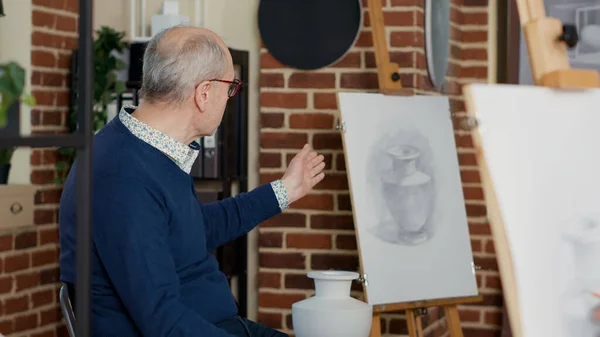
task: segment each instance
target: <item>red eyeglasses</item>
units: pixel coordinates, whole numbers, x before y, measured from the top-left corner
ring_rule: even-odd
[[[234,79],[233,81],[217,79],[213,79],[209,81],[214,81],[231,84],[230,85],[228,91],[228,97],[231,98],[235,97],[238,93],[243,84],[243,82],[238,79]]]

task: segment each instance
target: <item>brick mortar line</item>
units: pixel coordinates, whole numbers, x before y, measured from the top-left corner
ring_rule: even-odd
[[[29,333],[34,333],[51,332],[55,330],[60,326],[62,325],[62,322],[54,322],[39,327],[33,328],[35,329],[25,330]],[[21,337],[34,336],[32,335],[25,335],[21,336],[18,337]]]
[[[47,230],[51,229],[54,230],[58,229],[58,224],[54,223],[56,224],[46,224],[34,225],[38,230],[39,233],[42,230]],[[48,248],[48,247],[53,245],[58,248],[60,248],[60,246],[59,242],[47,242],[47,243],[36,246],[39,248]]]
[[[487,42],[460,42],[462,43],[457,43],[455,44],[456,46],[461,48],[461,51],[463,47],[466,49],[488,49],[488,45]]]
[[[388,51],[392,52],[405,51],[403,50],[414,52],[418,52],[424,55],[424,47],[406,46],[402,47],[398,46],[391,46],[388,35],[387,37],[386,35]],[[354,52],[367,51],[374,51],[374,45],[368,46],[360,46],[354,45],[346,52],[350,53]],[[269,50],[265,48],[261,48],[259,55],[266,54],[270,54]],[[279,69],[289,69],[291,68],[283,66],[283,67]],[[261,68],[260,71],[266,70],[271,68]],[[460,40],[456,40],[451,38],[450,41],[455,41],[460,42]],[[422,32],[422,30],[416,30],[413,32]],[[365,31],[365,33],[370,33],[370,31]],[[484,29],[480,31],[485,31],[488,29]],[[313,71],[319,71],[319,69]],[[328,67],[324,69],[328,69]]]
[[[453,129],[455,135],[460,136],[469,136],[473,133],[471,131],[459,129]]]
[[[261,94],[266,93],[278,93],[276,94],[286,93],[290,94],[297,93],[309,94],[318,93],[332,93],[331,90],[336,90],[336,92],[353,92],[360,93],[371,92],[375,93],[377,89],[370,89],[348,88],[325,88],[330,91],[326,91],[318,88],[296,88],[274,87],[262,87],[260,91]],[[276,107],[280,109],[298,110],[303,109],[307,109],[311,106],[307,106],[306,108],[290,108]],[[366,74],[366,72],[359,72],[359,74]],[[261,106],[261,109],[269,107]],[[370,74],[376,74],[375,72]]]
[[[31,90],[33,91],[46,92],[54,92],[62,94],[65,93],[70,93],[69,90],[72,89],[67,87],[63,84],[59,86],[54,85],[32,84],[31,86]],[[60,75],[62,76],[63,74],[54,73],[53,75]]]
[[[496,257],[496,254],[483,251],[484,252],[472,252],[472,255],[476,258],[492,258]],[[493,271],[496,269],[482,269],[479,271]],[[482,241],[486,242],[488,241],[484,240]],[[484,247],[483,247],[484,250],[486,248]],[[492,240],[491,238],[490,240]],[[485,246],[485,244],[483,245]]]
[[[281,288],[277,289],[273,288],[260,288],[259,291],[259,298],[261,293],[262,294],[283,295],[303,295],[307,298],[315,293],[312,291],[305,289],[299,289]],[[268,291],[263,291],[265,290],[270,290]],[[272,308],[275,309],[279,309],[277,308]]]
[[[394,26],[386,25],[384,28],[384,33],[385,31],[387,37],[389,38],[390,32],[397,31],[423,32],[424,32],[424,27],[419,26],[415,24],[416,25],[398,25]],[[358,33],[359,35],[362,33],[366,33],[370,35],[372,33],[372,29],[371,26],[366,27],[364,26],[362,27],[361,27]],[[358,47],[354,45],[351,47],[356,48]],[[387,40],[388,44],[389,44],[389,39]]]
[[[49,244],[39,245],[22,249],[14,249],[0,252],[0,257],[12,257],[21,255],[29,253],[29,254],[46,250],[48,248],[60,248],[58,243],[47,243]],[[16,270],[9,273],[11,275],[18,275],[27,273],[32,271],[31,267],[32,268],[45,269],[42,267],[53,266],[59,266],[58,262],[56,262],[38,266],[32,266],[28,269]],[[23,232],[19,232],[20,235],[28,230]],[[30,257],[30,263],[32,262]]]
[[[461,48],[461,50],[465,49],[478,50],[488,50],[489,46],[487,41],[469,41],[471,42],[461,40],[457,40],[451,39],[449,42],[451,47],[452,46],[453,46]]]
[[[71,50],[61,49],[55,47],[51,47],[39,45],[32,45],[32,51],[43,51],[57,54],[58,55],[72,55],[72,51]]]
[[[423,330],[423,334],[426,335],[437,328],[441,325],[445,326],[445,317],[442,317],[431,323],[426,327]]]
[[[286,68],[266,68],[261,70],[260,74],[279,74],[283,75],[286,85],[288,81],[290,76],[295,73],[300,74],[306,74],[310,75],[321,74],[336,74],[373,73],[377,74],[377,68],[370,68],[348,67],[328,67],[310,71],[306,71],[298,69]],[[409,74],[413,73],[409,70],[418,70],[418,68],[414,67],[412,68],[401,68],[400,72],[405,74]],[[320,88],[311,88],[314,89],[322,89]]]
[[[450,59],[449,65],[456,65],[462,67],[460,68],[477,67],[489,67],[489,62],[486,60],[480,60],[466,59],[462,60],[454,59]]]
[[[488,24],[462,24],[450,21],[450,28],[458,29],[457,30],[462,33],[465,32],[486,32],[490,29]],[[459,41],[461,40],[450,39],[453,41]]]
[[[52,86],[42,85],[32,85],[31,87],[31,91],[50,92],[64,93],[68,93],[69,92],[69,88],[65,87]]]
[[[265,234],[280,233],[286,236],[289,234],[296,234],[317,235],[330,235],[334,237],[338,235],[343,235],[356,234],[354,229],[350,229],[345,230],[343,229],[326,229],[307,227],[281,227],[275,228],[271,227],[259,228],[259,235],[264,233]],[[311,231],[307,233],[306,229],[310,229]]]
[[[464,322],[461,322],[463,327],[477,328],[478,330],[485,329],[489,329],[494,328],[492,329],[497,330],[499,327],[496,325],[491,324],[487,323],[475,322],[468,322],[462,321]]]
[[[34,91],[44,93],[55,93],[60,94],[69,93],[69,88],[67,88],[63,86],[52,86],[36,85],[32,85],[32,90],[31,88],[32,93]],[[62,107],[66,109],[67,109],[67,107],[60,105],[55,107],[59,108]],[[40,105],[40,107],[51,107],[48,105]],[[35,107],[31,109],[35,110],[37,108]]]
[[[51,67],[47,67],[35,65],[32,66],[32,71],[36,71],[53,72],[57,74],[65,75],[69,75],[70,73],[70,69],[68,68]]]
[[[35,171],[50,170],[54,170],[55,168],[55,164],[40,164],[38,165],[32,165],[32,171],[35,170]],[[48,186],[46,185],[41,185],[44,186]]]
[[[488,220],[486,216],[481,216],[479,217],[467,217],[467,219],[470,224],[479,225],[487,225],[489,224]]]
[[[384,30],[388,44],[390,43],[390,41],[391,33],[396,32],[413,32],[424,33],[424,28],[420,26],[414,25],[402,25],[400,26],[386,26]],[[368,28],[364,28],[360,30],[363,32],[370,33],[372,29]]]
[[[305,248],[291,248],[281,247],[277,248],[271,247],[259,247],[259,252],[268,253],[281,253],[282,251],[291,252],[310,254],[314,253],[317,254],[328,252],[334,252],[336,253],[331,255],[355,256],[356,256],[356,251],[342,250],[323,249]]]
[[[466,199],[465,201],[465,205],[487,205],[485,201],[484,200],[476,199]]]
[[[48,191],[57,190],[62,188],[60,185],[48,184],[44,185],[35,185],[38,192],[39,191]],[[33,170],[40,167],[46,168],[46,167],[54,169],[54,164],[48,164],[46,165],[32,165],[32,170]]]
[[[45,305],[27,310],[25,311],[8,315],[3,315],[2,318],[3,320],[6,319],[8,320],[15,319],[20,316],[25,316],[30,315],[34,313],[41,315],[41,311],[53,309],[59,305],[55,303],[51,305]],[[47,325],[39,326],[33,329],[29,329],[23,330],[29,333],[36,333],[34,332],[45,330],[47,327],[52,326],[56,327],[57,322],[49,322]]]
[[[37,204],[33,206],[35,206],[35,210],[41,210],[39,209],[48,210],[54,210],[58,209],[59,205],[60,204],[57,203],[53,204]]]
[[[33,293],[48,290],[54,291],[60,287],[56,285],[59,283],[51,283],[53,284],[39,285],[29,288],[24,289],[20,291],[15,291],[16,289],[11,290],[11,292],[0,294],[0,299],[12,298],[16,298],[21,297],[27,295],[31,296]],[[15,273],[9,274],[10,275],[19,276]],[[25,273],[18,273],[19,275]],[[53,295],[53,302],[55,300]],[[13,282],[16,283],[16,280]],[[14,288],[16,288],[16,284],[15,286]]]
[[[44,191],[54,189],[62,189],[62,185],[57,185],[53,183],[49,183],[51,184],[41,184],[35,185],[38,189],[40,191]],[[36,168],[39,166],[32,165],[32,168]],[[54,166],[51,168],[54,169]]]
[[[271,253],[275,252],[280,253],[288,252],[292,253],[317,254],[330,253],[333,255],[343,256],[341,255],[350,256],[358,256],[358,249],[343,249],[335,247],[335,242],[331,242],[333,243],[332,247],[328,248],[307,248],[287,247],[285,243],[286,236],[282,236],[282,241],[283,247],[260,247],[259,252],[267,253]],[[268,248],[270,250],[260,250],[260,249]]]
[[[292,309],[290,308],[280,308],[264,307],[260,307],[260,308],[259,312],[270,313],[282,313],[284,317],[285,315],[286,314],[290,314],[292,313]]]
[[[14,290],[10,292],[1,294],[0,298],[5,299],[9,297],[14,298],[21,297],[26,295],[30,295],[33,293],[50,290],[54,291],[60,288],[60,285],[57,283],[50,283],[52,284],[39,285],[32,287],[24,289],[18,292]],[[17,275],[15,274],[7,274],[10,275]],[[18,274],[23,274],[22,272]],[[17,295],[19,296],[12,296]],[[54,295],[53,298],[54,300]]]
[[[490,234],[470,234],[470,238],[473,239],[477,239],[484,240],[484,241],[488,239],[492,240],[494,240],[490,238],[493,236]]]
[[[64,16],[73,18],[77,19],[79,18],[79,14],[65,9],[59,9],[48,7],[41,5],[32,4],[32,10],[37,10],[41,12],[45,12],[53,14],[58,14]]]
[[[455,117],[468,117],[467,113],[464,111],[458,111],[454,113]]]
[[[411,5],[402,6],[396,5],[398,6],[391,6],[391,3],[388,2],[386,5],[382,7],[384,13],[387,12],[411,12],[416,10],[421,11],[423,11],[423,8],[419,6],[409,6]],[[368,12],[368,7],[364,6],[366,7],[361,7],[361,10],[363,14],[367,12]]]
[[[260,293],[258,294],[293,294],[304,295],[308,295],[315,292],[314,289],[305,289],[287,288],[283,287],[285,288],[259,288],[263,290],[258,292]]]
[[[459,5],[451,2],[451,8],[457,9],[459,11],[463,13],[483,13],[487,14],[488,12],[488,6],[471,6]]]
[[[313,215],[352,215],[351,211],[333,210],[326,210],[304,209],[297,209],[293,208],[295,209],[289,209],[285,211],[284,210],[284,214],[298,214],[307,215],[307,217]]]
[[[36,110],[42,112],[55,112],[64,113],[68,112],[68,108],[57,106],[37,106],[31,110]],[[32,125],[32,128],[47,127],[51,127],[48,125]],[[52,126],[59,128],[63,126]]]
[[[66,127],[54,126],[32,126],[32,131],[37,132],[52,132],[62,134],[66,134],[64,133],[68,130],[67,129]]]
[[[48,324],[31,329],[26,330],[27,333],[36,333],[47,332],[51,332],[55,330],[60,326],[62,325],[62,322],[53,322]],[[23,337],[32,336],[34,335],[28,335],[27,334],[18,337]]]
[[[57,36],[72,38],[78,39],[78,32],[76,31],[67,31],[59,30],[55,28],[51,28],[43,26],[37,26],[33,25],[32,28],[32,32],[34,33],[36,32],[45,33]]]
[[[487,77],[486,79],[478,78],[462,78],[458,80],[459,84],[459,85],[463,85],[476,83],[480,83],[487,84],[488,82]]]
[[[262,148],[260,153],[277,154],[282,154],[282,158],[285,160],[286,155],[295,155],[301,149],[282,149],[266,148]],[[320,149],[315,150],[320,154],[329,154],[333,155],[340,154],[344,154],[343,150]],[[264,130],[268,130],[268,132],[272,132],[269,130],[277,130],[279,129],[272,128],[268,129],[264,127]],[[292,129],[295,130],[308,130],[306,129]],[[267,168],[259,167],[262,169],[269,169]],[[329,129],[321,129],[324,130],[331,130]],[[316,129],[311,129],[314,130]],[[338,130],[333,130],[336,131]]]
[[[418,52],[424,55],[424,47],[408,46],[391,46],[389,40],[387,44],[389,52],[399,52],[403,51],[410,52]],[[374,45],[366,46],[361,46],[353,45],[346,53],[363,52],[374,52]],[[268,49],[263,49],[260,55],[266,54],[270,54]],[[327,67],[321,69],[311,70],[311,72],[317,72],[324,69],[328,69],[331,67]],[[278,69],[290,69],[292,68],[282,66]],[[267,70],[273,68],[262,68],[261,71]],[[459,41],[451,39],[450,41]],[[302,69],[298,71],[303,71]]]

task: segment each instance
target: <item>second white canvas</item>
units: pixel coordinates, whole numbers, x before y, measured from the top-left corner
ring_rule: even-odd
[[[594,311],[600,304],[600,90],[565,90],[519,85],[494,85],[472,84],[465,89],[469,110],[478,122],[476,142],[487,165],[489,174],[484,186],[488,192],[493,190],[497,201],[497,211],[501,218],[491,218],[505,294],[511,315],[514,336],[531,337],[600,337],[600,320],[594,317]]]
[[[435,96],[392,96],[375,93],[344,93],[338,93],[342,123],[345,151],[363,271],[367,276],[367,299],[370,304],[401,303],[421,300],[468,296],[474,296],[478,293],[454,136],[447,97]]]

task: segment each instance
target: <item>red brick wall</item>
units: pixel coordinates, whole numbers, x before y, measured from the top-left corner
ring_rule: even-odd
[[[31,157],[31,183],[39,188],[35,198],[34,225],[0,236],[0,332],[6,336],[57,337],[67,336],[58,303],[59,276],[58,255],[59,251],[57,217],[58,205],[61,189],[52,182],[55,175],[54,166],[56,156],[54,149],[33,149]],[[68,79],[71,59],[71,50],[77,47],[78,0],[33,0],[32,22],[31,81],[33,94],[37,101],[37,106],[31,112],[32,133],[63,132],[65,129],[69,100],[69,83]]]
[[[291,304],[312,294],[313,284],[304,274],[311,269],[336,269],[359,270],[354,229],[340,134],[334,128],[337,106],[335,94],[339,89],[369,91],[376,90],[378,86],[366,0],[363,0],[364,22],[359,39],[343,60],[328,68],[307,72],[287,68],[276,61],[263,46],[261,50],[260,97],[261,113],[260,156],[260,181],[264,183],[281,176],[293,154],[306,142],[325,155],[327,164],[327,176],[314,193],[295,203],[291,209],[261,225],[259,232],[259,321],[292,334],[291,315]],[[487,80],[488,64],[488,23],[487,0],[451,0],[451,57],[444,94],[449,95],[456,123],[455,132],[475,262],[482,268],[477,273],[478,284],[485,299],[483,303],[460,307],[465,336],[499,336],[502,299],[492,239],[490,233],[471,137],[467,132],[459,130],[458,123],[465,115],[464,101],[461,92],[461,84]],[[419,93],[431,93],[431,87],[427,75],[424,50],[423,15],[423,0],[382,0],[384,4],[384,16],[389,35],[391,60],[400,64],[403,85]],[[386,315],[381,325],[384,335],[406,334],[406,325],[402,313]],[[443,335],[446,331],[438,310],[431,310],[426,322],[428,335]]]

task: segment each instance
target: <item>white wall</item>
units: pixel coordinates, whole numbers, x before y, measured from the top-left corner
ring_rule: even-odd
[[[3,0],[6,16],[0,18],[0,62],[16,61],[26,70],[26,77],[25,88],[26,92],[31,92],[31,47],[32,25],[32,0]],[[11,167],[8,184],[30,184],[30,160],[31,148],[18,148],[13,157]],[[21,135],[29,135],[31,132],[31,117],[30,108],[22,103],[21,108]]]
[[[258,30],[257,15],[259,0],[203,0],[203,26],[214,31],[221,36],[227,45],[231,48],[245,50],[250,53],[249,87],[249,139],[248,144],[249,158],[249,189],[255,188],[258,184],[259,110],[259,46],[260,40]],[[130,36],[130,0],[103,0],[94,2],[94,29],[104,25],[126,32],[127,40]],[[249,235],[248,252],[249,310],[248,315],[250,319],[256,319],[257,313],[257,291],[256,276],[258,268],[257,238],[255,230]],[[150,34],[151,15],[160,13],[162,0],[147,0],[147,34]],[[190,16],[191,23],[194,24],[195,8],[193,0],[180,0],[180,14]]]

